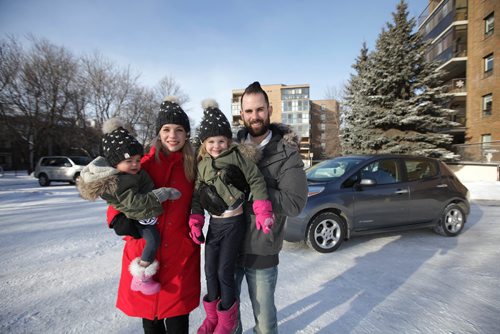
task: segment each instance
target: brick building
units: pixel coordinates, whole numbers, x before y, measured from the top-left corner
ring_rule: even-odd
[[[429,60],[441,62],[440,68],[444,70],[443,78],[449,88],[447,93],[452,97],[449,107],[457,112],[451,118],[462,124],[461,128],[452,132],[455,139],[455,144],[464,144],[462,155],[476,161],[489,153],[499,155],[493,159],[500,161],[500,72],[494,60],[500,56],[500,39],[499,28],[495,29],[495,16],[500,16],[500,0],[430,0],[428,6],[419,17],[419,31],[423,34],[424,38],[431,41],[431,47],[427,56]]]

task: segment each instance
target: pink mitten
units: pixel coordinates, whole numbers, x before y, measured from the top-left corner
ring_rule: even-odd
[[[204,216],[200,214],[191,214],[189,218],[189,222],[190,230],[189,235],[196,244],[201,244],[205,242],[205,239],[202,230],[204,223]]]
[[[253,205],[253,210],[255,214],[256,218],[256,226],[258,230],[262,229],[265,234],[269,233],[271,227],[274,223],[274,221],[271,202],[268,200],[254,200]]]

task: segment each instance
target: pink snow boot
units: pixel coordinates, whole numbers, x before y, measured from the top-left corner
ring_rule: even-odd
[[[203,299],[203,305],[206,312],[206,317],[199,329],[198,328],[197,334],[209,334],[213,333],[217,325],[218,321],[217,311],[216,310],[219,299],[217,299],[211,302],[206,301],[206,295]]]
[[[236,329],[238,325],[238,317],[239,303],[236,299],[232,306],[227,310],[220,310],[220,301],[217,305],[217,309],[216,310],[218,318],[218,322],[216,327],[213,333],[216,334],[232,334]]]
[[[152,279],[152,277],[157,271],[159,264],[156,260],[147,267],[143,267],[139,264],[141,259],[138,257],[131,261],[129,266],[129,270],[133,278],[131,284],[131,291],[139,291],[146,295],[152,295],[158,293],[160,290],[160,284]]]

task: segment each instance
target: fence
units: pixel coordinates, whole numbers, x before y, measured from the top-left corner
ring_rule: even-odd
[[[453,146],[453,150],[456,154],[460,155],[460,160],[463,161],[479,163],[500,163],[500,141],[493,141],[489,142],[474,144],[458,144]]]

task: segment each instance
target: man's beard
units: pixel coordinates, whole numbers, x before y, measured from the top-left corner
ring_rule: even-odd
[[[269,129],[270,121],[270,117],[267,117],[267,119],[260,121],[254,121],[251,123],[244,121],[245,126],[248,130],[251,136],[256,137],[262,136],[262,135],[266,134]],[[260,123],[261,125],[259,129],[254,129],[251,125],[256,123]]]

